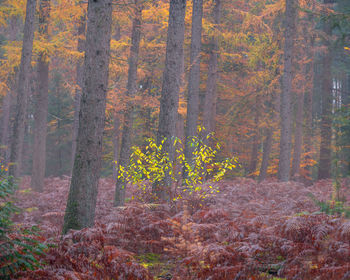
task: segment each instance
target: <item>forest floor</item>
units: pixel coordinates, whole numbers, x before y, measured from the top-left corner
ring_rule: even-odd
[[[112,179],[101,179],[99,189],[96,212],[96,224],[94,228],[70,232],[62,238],[60,237],[69,186],[69,178],[47,178],[44,193],[37,193],[29,190],[30,178],[24,178],[16,196],[19,205],[24,211],[16,217],[16,222],[25,225],[38,224],[42,231],[42,240],[55,245],[43,258],[45,264],[42,269],[31,272],[25,272],[18,275],[24,279],[279,279],[350,279],[350,221],[341,215],[328,215],[319,212],[320,208],[310,197],[310,192],[318,200],[329,201],[334,190],[331,180],[320,181],[309,187],[297,182],[282,183],[270,180],[259,183],[253,180],[241,178],[217,183],[220,192],[202,201],[194,198],[184,206],[184,200],[171,204],[155,204],[139,201],[128,202],[124,207],[113,208],[114,186]],[[350,187],[344,180],[341,195],[350,202]],[[128,188],[127,197],[138,196],[140,191],[134,188]],[[338,205],[330,205],[335,209]]]

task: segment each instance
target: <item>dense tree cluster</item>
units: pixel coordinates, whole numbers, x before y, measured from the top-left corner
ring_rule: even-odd
[[[125,179],[132,170],[143,170],[134,174],[133,182],[141,179],[149,188],[149,193],[142,189],[145,198],[155,203],[178,203],[177,199],[185,197],[186,183],[196,181],[199,186],[188,184],[200,193],[204,181],[215,171],[214,178],[249,177],[261,182],[275,178],[281,182],[295,181],[308,186],[319,180],[334,179],[333,202],[345,207],[340,188],[350,173],[350,2],[346,0],[230,0],[128,0],[124,1],[110,0],[1,0],[0,5],[0,90],[1,112],[0,157],[3,169],[16,179],[31,175],[31,190],[43,194],[47,177],[68,177],[70,184],[63,224],[63,233],[94,226],[100,178],[112,177],[115,185],[112,204],[116,207],[124,206],[131,181]],[[310,217],[299,223],[341,228],[342,224]],[[188,274],[192,268],[202,275],[208,273],[195,261],[189,260]],[[280,238],[285,238],[293,225],[285,224]],[[102,256],[101,266],[107,265],[109,256]],[[180,207],[190,207],[193,197]],[[134,265],[147,278],[149,273]],[[241,255],[233,263],[239,267]],[[209,155],[215,155],[215,160],[209,159]]]

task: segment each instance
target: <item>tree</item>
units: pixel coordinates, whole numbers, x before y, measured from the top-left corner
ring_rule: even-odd
[[[9,170],[10,175],[18,177],[20,173],[20,168],[24,134],[24,126],[26,113],[27,109],[29,78],[33,45],[35,22],[36,0],[27,0],[26,13],[24,28],[23,42],[20,66],[19,71],[17,87],[17,96],[16,115],[13,128],[13,133],[11,147],[11,152],[10,161],[12,164]]]
[[[322,55],[322,73],[321,92],[322,96],[321,127],[321,134],[320,155],[318,175],[318,179],[323,179],[330,178],[331,174],[331,165],[332,157],[331,159],[332,151],[331,145],[332,139],[332,117],[333,95],[332,88],[333,90],[333,83],[331,67],[332,67],[332,50],[330,45],[331,43],[329,39],[326,43],[327,47],[326,51]],[[322,28],[324,32],[328,37],[332,35],[331,19],[328,18],[324,20]]]
[[[31,188],[42,193],[44,186],[44,182],[46,162],[46,142],[47,126],[48,104],[49,76],[49,58],[47,53],[44,51],[39,54],[37,66],[37,91],[35,96],[34,129],[33,165],[32,167]],[[50,0],[40,0],[39,17],[39,34],[44,40],[48,40],[48,22],[50,14]]]
[[[172,143],[172,139],[175,135],[175,131],[178,114],[179,93],[182,82],[183,64],[183,49],[185,25],[184,21],[186,8],[186,0],[171,0],[170,2],[168,28],[165,67],[163,75],[162,91],[161,95],[158,130],[157,135],[157,139],[158,145],[165,139],[163,150],[169,154],[169,159],[173,160],[174,151]],[[156,184],[153,191],[158,197],[166,198],[166,191]],[[162,182],[166,188],[170,183],[170,176],[166,176],[165,182]]]
[[[79,126],[79,115],[81,95],[82,88],[83,60],[79,59],[76,66],[76,79],[77,87],[75,92],[74,101],[74,118],[73,122],[72,143],[71,163],[72,167],[71,170],[73,170],[74,161],[76,150],[77,139]],[[78,37],[78,52],[83,53],[85,48],[85,39],[82,37],[85,35],[86,23],[86,18],[85,13],[81,19],[80,24],[79,24],[77,33]]]
[[[190,146],[191,138],[197,135],[197,126],[199,106],[200,74],[201,50],[202,27],[203,7],[203,0],[193,0],[192,22],[191,35],[191,42],[190,65],[190,69],[188,85],[187,108],[186,126],[185,133],[186,141],[185,152],[185,156],[188,162],[191,162],[193,151],[193,147]]]
[[[296,1],[292,0],[286,0],[285,23],[285,28],[284,37],[285,41],[284,50],[284,69],[282,81],[281,111],[281,131],[280,148],[279,163],[278,176],[281,181],[288,181],[290,177],[291,142],[292,128],[291,126],[292,122],[292,105],[291,107],[292,93],[293,69],[292,70],[294,41],[296,29],[295,23],[296,15]]]
[[[106,95],[108,84],[112,14],[112,0],[88,0],[88,12],[86,44],[83,77],[83,86],[79,118],[79,126],[77,142],[77,147],[71,181],[70,188],[64,220],[63,233],[66,233],[70,229],[79,229],[92,226],[94,222],[98,185],[102,160],[102,139],[105,122]]]
[[[204,104],[203,115],[203,125],[208,133],[214,131],[216,112],[217,87],[218,67],[218,56],[219,50],[217,28],[220,23],[222,3],[222,0],[215,0],[215,5],[213,9],[213,18],[215,29],[213,32],[210,44],[210,53],[208,75],[207,82],[207,86]]]
[[[131,43],[129,59],[129,65],[127,87],[127,96],[131,99],[128,102],[124,111],[124,119],[122,133],[122,139],[120,151],[119,161],[119,166],[126,167],[129,162],[131,143],[131,135],[133,123],[133,118],[134,108],[133,99],[137,91],[137,71],[140,41],[141,37],[141,24],[142,10],[143,8],[139,0],[135,0],[135,14],[132,26]],[[125,196],[125,190],[126,184],[122,178],[117,178],[115,196],[114,205],[119,206],[124,204]],[[117,177],[119,177],[119,171]]]

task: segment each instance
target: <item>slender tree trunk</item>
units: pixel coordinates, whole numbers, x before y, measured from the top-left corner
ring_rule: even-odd
[[[207,82],[207,86],[204,104],[203,115],[203,125],[207,132],[208,133],[213,132],[215,127],[216,100],[217,83],[218,75],[218,55],[219,51],[218,38],[217,34],[212,37],[211,42],[211,48],[210,53],[208,75]],[[220,23],[221,13],[222,0],[215,0],[215,5],[213,11],[213,17],[214,23],[217,29]]]
[[[186,0],[170,0],[168,29],[165,66],[163,77],[162,91],[160,105],[159,122],[157,136],[157,141],[159,145],[163,139],[166,139],[162,149],[169,154],[169,159],[173,161],[174,151],[171,139],[175,134],[176,123],[178,115],[178,107],[180,87],[182,83],[183,65],[183,49],[185,25]],[[163,187],[158,184],[153,186],[153,193],[163,199],[168,199],[166,188],[170,186],[170,175],[167,173]]]
[[[88,0],[88,13],[86,45],[83,75],[83,86],[80,111],[79,116],[79,126],[77,142],[77,147],[70,188],[64,220],[63,233],[66,233],[70,229],[78,229],[93,226],[94,221],[99,179],[102,162],[102,141],[105,122],[106,95],[108,85],[112,15],[112,0]]]
[[[114,116],[113,129],[113,178],[115,181],[116,183],[118,174],[117,173],[118,171],[117,164],[119,164],[119,152],[120,132],[120,121],[119,117],[117,113],[116,112]]]
[[[292,163],[291,178],[295,178],[295,176],[300,175],[300,167],[302,151],[303,139],[303,135],[304,107],[304,91],[299,94],[297,102],[297,106],[295,123],[294,146],[293,159]]]
[[[185,154],[186,160],[190,163],[192,162],[193,154],[193,147],[191,147],[191,143],[192,137],[197,136],[197,126],[199,107],[200,74],[201,48],[202,23],[203,11],[203,0],[193,0],[192,24],[191,37],[190,69],[188,85],[187,110],[186,124],[185,133],[185,140],[186,144],[185,149]]]
[[[252,141],[252,149],[251,153],[250,162],[248,169],[248,173],[252,173],[256,171],[258,160],[259,138],[259,117],[260,113],[258,109],[260,99],[257,96],[256,101],[255,107],[254,126],[255,124],[254,131],[255,129]]]
[[[259,175],[258,181],[260,182],[266,179],[269,163],[270,155],[272,150],[273,138],[273,129],[270,127],[269,127],[266,132],[266,136],[265,140],[263,144],[263,156],[260,170]]]
[[[11,90],[10,92],[9,90],[4,98],[2,108],[3,109],[2,116],[2,122],[1,147],[1,152],[2,162],[6,164],[8,159],[8,149],[9,139],[10,119],[10,118],[11,96],[12,98]]]
[[[73,123],[72,142],[71,165],[71,173],[73,169],[75,155],[76,151],[78,131],[79,127],[79,117],[80,105],[82,90],[83,84],[82,86],[83,64],[83,59],[79,59],[76,66],[76,77],[77,87],[75,92],[74,101],[74,118]],[[85,35],[86,23],[86,16],[84,15],[81,19],[80,24],[78,28],[78,52],[83,53],[85,49],[85,39],[82,37]]]
[[[134,105],[133,99],[137,91],[137,73],[139,50],[141,35],[141,27],[142,11],[143,7],[136,2],[135,15],[133,21],[132,28],[131,43],[129,59],[128,81],[127,84],[127,95],[129,98],[128,104],[126,106],[124,113],[124,119],[122,133],[122,138],[120,154],[119,159],[119,165],[126,167],[128,164],[131,151],[131,135],[133,123]],[[117,177],[115,196],[114,205],[119,206],[124,205],[125,198],[125,194],[126,182],[121,178],[118,179],[119,173]]]
[[[1,129],[2,129],[1,136],[1,156],[4,164],[6,165],[8,162],[10,154],[10,149],[9,147],[11,135],[11,106],[14,101],[16,93],[16,83],[18,75],[18,71],[14,70],[14,75],[9,75],[8,80],[9,90],[3,100],[3,107]],[[16,40],[17,35],[19,31],[17,22],[19,17],[11,17],[7,30],[8,36],[8,41],[12,42]]]
[[[332,65],[332,55],[330,46],[328,46],[328,50],[323,54],[322,79],[322,104],[321,127],[321,134],[320,157],[320,163],[318,173],[318,179],[325,179],[331,177],[331,153],[332,131],[332,113],[333,99],[332,92],[333,84],[331,67]],[[331,29],[331,24],[328,19],[325,23],[324,21],[323,29],[326,34],[330,36],[332,32]]]
[[[27,0],[26,13],[26,17],[24,27],[24,33],[20,67],[19,70],[19,74],[17,86],[17,96],[16,115],[13,128],[13,134],[11,146],[11,153],[10,162],[12,163],[9,170],[10,175],[17,177],[20,175],[20,167],[24,136],[24,127],[26,115],[28,99],[29,83],[28,75],[30,75],[31,61],[33,45],[35,22],[36,0]]]
[[[38,192],[42,192],[44,187],[44,182],[46,162],[46,142],[47,126],[48,104],[49,71],[49,64],[47,55],[44,52],[39,55],[37,70],[37,81],[38,83],[36,95],[34,96],[35,100],[34,124],[34,139],[33,160],[31,184],[31,188]],[[48,40],[48,24],[50,13],[50,0],[41,0],[39,14],[39,34]]]
[[[282,81],[281,117],[281,131],[280,148],[279,163],[278,176],[281,181],[289,181],[290,177],[291,142],[292,130],[292,109],[291,102],[292,98],[293,64],[293,55],[294,41],[296,30],[295,22],[296,16],[296,1],[292,0],[286,0],[285,23],[285,28],[284,65],[284,71]]]
[[[274,133],[273,124],[270,124],[268,128],[266,130],[266,136],[265,140],[263,144],[263,156],[261,165],[259,175],[258,181],[260,182],[266,179],[267,175],[268,167],[269,165],[270,155],[272,151],[273,141],[273,135]],[[280,95],[273,94],[272,96],[270,114],[271,115],[270,119],[272,120],[277,119],[278,116],[280,112],[280,106],[281,108],[280,99]]]

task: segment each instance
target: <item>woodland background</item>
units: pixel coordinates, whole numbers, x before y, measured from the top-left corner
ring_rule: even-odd
[[[0,87],[1,103],[0,234],[0,277],[30,279],[350,279],[350,196],[349,185],[350,165],[350,55],[349,32],[350,2],[343,0],[247,0],[172,0],[168,1],[56,0],[1,0],[0,5]]]

